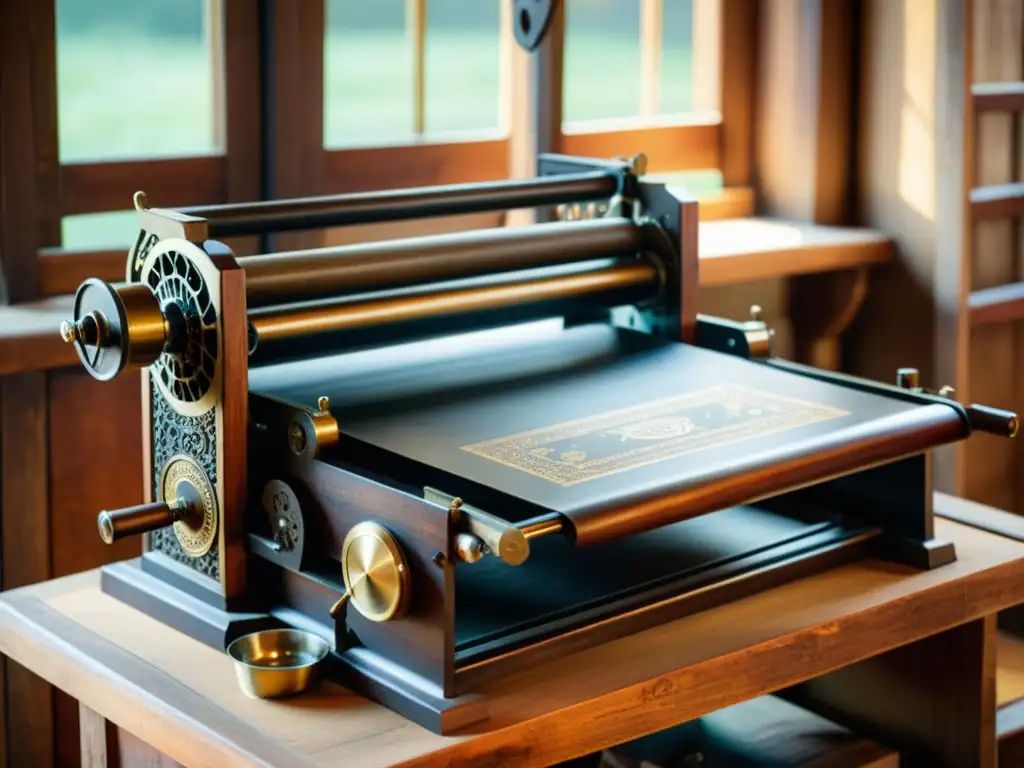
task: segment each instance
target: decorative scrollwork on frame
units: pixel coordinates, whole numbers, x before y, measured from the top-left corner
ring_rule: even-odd
[[[179,454],[191,456],[204,471],[215,489],[217,482],[217,467],[216,410],[212,409],[199,416],[185,416],[177,412],[167,401],[158,387],[151,383],[153,475],[152,479],[154,498],[160,498],[159,482],[162,469],[171,458]],[[172,529],[163,529],[151,533],[151,546],[153,550],[160,552],[216,581],[220,579],[218,546],[214,545],[204,556],[192,557],[184,552]]]

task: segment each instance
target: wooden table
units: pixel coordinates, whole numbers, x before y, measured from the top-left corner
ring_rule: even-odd
[[[490,687],[492,719],[458,736],[440,737],[332,684],[301,698],[278,701],[249,700],[238,691],[228,657],[167,628],[100,592],[95,571],[6,593],[0,600],[0,650],[80,701],[83,749],[91,765],[106,766],[106,757],[118,750],[124,767],[148,751],[195,766],[542,765],[585,754],[681,723],[755,696],[785,689],[786,697],[902,751],[903,765],[952,766],[995,765],[995,612],[1024,600],[1024,543],[940,519],[937,535],[956,541],[958,562],[927,573],[873,560],[852,564],[571,656]]]

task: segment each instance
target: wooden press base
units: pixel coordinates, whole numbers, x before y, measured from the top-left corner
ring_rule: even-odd
[[[879,529],[846,530],[837,527],[819,533],[804,544],[787,542],[770,546],[713,570],[700,579],[678,581],[672,594],[650,593],[647,605],[619,605],[623,613],[526,647],[518,646],[515,635],[508,636],[503,650],[483,663],[463,663],[456,670],[456,697],[446,698],[440,685],[403,669],[399,660],[389,659],[370,648],[357,647],[333,654],[333,663],[328,675],[331,679],[383,705],[435,733],[448,734],[488,718],[487,700],[476,692],[494,680],[523,670],[548,658],[552,649],[563,655],[754,594],[870,554],[882,542]],[[138,561],[128,561],[101,569],[101,590],[156,619],[220,651],[237,637],[261,629],[289,626],[332,638],[333,628],[296,609],[281,605],[268,606],[265,612],[227,611],[187,592]]]
[[[137,560],[114,563],[101,569],[101,589],[105,593],[209,646],[222,650],[236,638],[252,632],[289,625],[314,631],[326,637],[331,635],[323,625],[314,626],[298,612],[253,613],[231,612],[214,607],[144,571]],[[488,718],[485,698],[474,695],[445,698],[440,687],[413,675],[367,648],[354,648],[333,656],[333,663],[328,677],[353,691],[376,701],[433,732],[443,735]]]

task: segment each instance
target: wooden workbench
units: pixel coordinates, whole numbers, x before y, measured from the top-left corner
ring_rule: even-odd
[[[582,755],[647,734],[765,693],[786,689],[787,697],[902,751],[902,765],[954,766],[995,765],[995,612],[1024,600],[1024,543],[939,519],[937,535],[955,541],[960,559],[950,566],[923,573],[875,560],[852,564],[571,656],[490,687],[492,719],[461,735],[441,738],[330,683],[305,697],[276,701],[247,700],[238,690],[228,658],[100,593],[95,571],[7,593],[0,600],[0,650],[80,701],[83,746],[91,765],[106,765],[105,756],[119,751],[124,768],[144,748],[189,766],[542,765]]]

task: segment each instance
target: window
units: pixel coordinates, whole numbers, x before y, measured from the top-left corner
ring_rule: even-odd
[[[210,153],[217,149],[214,133],[213,73],[207,0],[103,0],[56,0],[56,32],[59,152],[62,163]]]
[[[211,8],[206,0],[107,0],[101,4],[90,0],[56,0],[56,40],[58,143],[60,160],[69,170],[71,177],[61,229],[64,247],[87,248],[127,244],[135,236],[135,217],[128,211],[111,212],[104,209],[113,204],[125,209],[131,206],[130,194],[115,201],[102,194],[92,195],[100,163],[207,154],[220,150],[216,130]],[[74,184],[76,172],[85,170],[84,187]]]
[[[641,48],[638,6],[637,0],[566,0],[565,8],[563,118],[568,123],[598,119],[632,117],[639,115],[641,103],[640,74]]]
[[[514,48],[512,0],[376,0],[372,3],[338,0],[268,5],[288,15],[287,23],[257,15],[250,0],[55,0],[57,148],[62,242],[52,242],[42,271],[45,292],[66,292],[75,288],[62,270],[66,251],[93,249],[91,264],[107,264],[100,276],[117,277],[135,228],[131,194],[143,188],[154,205],[172,207],[282,196],[323,194],[506,178],[523,142],[524,127],[510,119],[510,104],[530,87],[529,55]],[[562,116],[554,149],[568,154],[608,157],[647,153],[651,175],[686,186],[699,196],[729,193],[728,216],[749,213],[749,153],[733,150],[750,142],[750,108],[735,108],[752,88],[751,57],[723,55],[723,45],[742,52],[748,41],[733,39],[754,29],[749,0],[565,0],[563,23],[551,27],[548,46],[563,82],[539,84]],[[450,226],[501,225],[500,218],[486,225],[476,220]],[[275,24],[274,35],[261,35],[263,23]],[[311,235],[334,243],[337,232]],[[390,234],[412,232],[404,225]]]
[[[713,93],[721,63],[718,35],[726,11],[735,13],[738,6],[725,0],[566,0],[565,9],[562,149],[572,154],[611,156],[646,153],[651,169],[665,179],[683,185],[698,195],[715,194],[723,188],[719,170],[722,116],[717,103],[698,96],[696,85],[703,85],[702,93]],[[699,41],[693,32],[699,23],[704,32]]]
[[[496,132],[499,127],[499,84],[500,50],[499,5],[495,2],[466,3],[461,0],[431,0],[427,3],[386,0],[357,4],[347,0],[327,0],[324,50],[324,139],[328,147],[385,145],[456,132]]]

